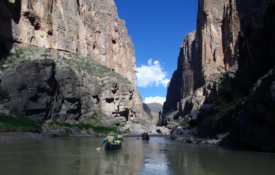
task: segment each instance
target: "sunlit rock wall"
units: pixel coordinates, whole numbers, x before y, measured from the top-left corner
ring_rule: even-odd
[[[240,29],[240,25],[235,0],[199,0],[199,5],[197,19],[197,28],[198,50],[198,58],[202,65],[202,73],[206,82],[213,75],[227,69],[235,64],[238,58],[238,47],[239,49],[238,38]]]
[[[203,96],[206,96],[203,101],[198,103],[202,103],[210,97],[210,102],[215,98],[213,92],[216,92],[215,86],[208,82],[222,71],[224,71],[235,65],[236,65],[239,55],[239,45],[238,38],[240,29],[240,25],[235,0],[199,0],[197,20],[197,27],[196,31],[189,33],[184,37],[184,41],[181,47],[178,62],[178,66],[172,77],[168,87],[166,101],[163,107],[163,114],[164,114],[172,110],[177,110],[181,111],[185,114],[187,112],[180,108],[185,104],[181,104],[181,100],[193,94],[194,91],[206,84],[210,86],[203,88]],[[162,124],[165,124],[165,116],[162,119]]]
[[[8,52],[12,48],[9,42],[14,42],[18,44],[47,48],[57,52],[64,52],[64,54],[74,54],[76,53],[94,60],[127,78],[133,84],[134,90],[132,99],[135,109],[132,113],[139,114],[142,119],[143,115],[142,101],[136,88],[135,75],[135,53],[131,38],[127,33],[124,20],[119,19],[116,6],[113,0],[54,0],[1,0],[0,5],[0,38],[4,38],[5,41],[0,40],[1,50],[4,46]]]

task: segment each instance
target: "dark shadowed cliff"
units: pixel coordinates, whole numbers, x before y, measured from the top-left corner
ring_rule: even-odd
[[[274,112],[274,90],[273,86],[274,82],[275,48],[275,5],[273,0],[254,0],[250,1],[238,0],[217,0],[213,1],[207,0],[199,0],[199,6],[197,20],[197,30],[186,35],[180,50],[177,69],[174,73],[169,84],[166,101],[163,107],[163,114],[160,122],[164,125],[171,127],[174,120],[183,119],[187,120],[191,126],[195,128],[197,133],[197,126],[209,126],[214,117],[210,118],[210,112],[206,113],[207,110],[215,110],[215,117],[220,116],[222,109],[219,109],[223,100],[227,100],[227,104],[232,106],[224,106],[224,110],[228,111],[223,119],[219,117],[212,127],[211,133],[223,130],[230,131],[234,140],[243,145],[255,149],[267,151],[275,151],[274,142],[275,131],[273,127],[275,119]],[[238,97],[247,96],[241,103],[228,101],[223,94],[231,87],[230,92],[236,92]],[[227,80],[230,84],[224,85]],[[228,72],[227,74],[221,72]]]

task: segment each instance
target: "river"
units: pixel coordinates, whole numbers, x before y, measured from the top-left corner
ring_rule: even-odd
[[[168,175],[172,174],[193,175],[275,175],[275,153],[267,153],[235,150],[231,150],[220,147],[209,145],[190,144],[167,140],[162,137],[153,137],[148,141],[141,140],[134,137],[127,137],[121,150],[113,151],[105,151],[104,147],[99,151],[95,151],[102,143],[103,138],[59,138],[37,141],[10,143],[0,143],[0,174],[3,175],[99,175],[104,174],[147,175]]]

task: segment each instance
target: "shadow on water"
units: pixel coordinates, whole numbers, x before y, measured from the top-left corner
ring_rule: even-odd
[[[7,0],[1,0],[0,3],[0,59],[6,58],[9,54],[13,47],[13,43],[18,36],[20,32],[15,30],[17,29],[13,29],[13,26],[16,26],[18,29],[18,25],[21,18],[21,0],[15,0],[14,3],[10,2]]]

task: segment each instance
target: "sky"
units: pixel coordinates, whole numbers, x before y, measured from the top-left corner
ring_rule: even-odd
[[[163,104],[166,98],[167,88],[167,84],[170,80],[173,73],[177,67],[177,61],[181,44],[184,40],[184,35],[195,30],[196,30],[196,21],[198,6],[198,0],[114,0],[117,7],[119,18],[125,20],[128,33],[131,37],[135,49],[136,63],[136,81],[138,90],[142,97],[143,102],[148,103],[157,102]]]

